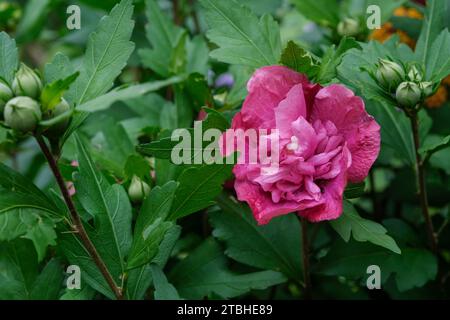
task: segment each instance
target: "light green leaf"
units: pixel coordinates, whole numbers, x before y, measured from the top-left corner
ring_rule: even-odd
[[[386,248],[400,255],[401,251],[394,239],[387,235],[387,230],[382,225],[372,221],[361,218],[358,214],[356,210],[350,202],[346,201],[345,200],[344,205],[343,213],[341,217],[335,220],[330,221],[330,225],[334,228],[345,241],[348,242],[352,234],[356,241],[364,242],[368,241],[372,243]]]
[[[65,54],[58,52],[53,58],[50,62],[45,65],[44,78],[46,83],[51,83],[60,79],[68,77],[76,72],[72,65],[69,58]]]
[[[0,78],[2,78],[10,85],[12,85],[15,73],[18,67],[18,51],[15,40],[10,38],[8,34],[4,32],[0,32]]]
[[[206,20],[210,28],[207,32],[207,36],[211,41],[220,47],[212,51],[210,56],[220,61],[231,64],[246,65],[255,68],[267,65],[273,65],[278,63],[281,52],[281,43],[278,23],[270,15],[264,15],[260,19],[246,7],[233,0],[202,0],[201,3],[205,10]]]
[[[66,91],[70,86],[77,78],[80,74],[77,72],[63,79],[60,79],[47,84],[43,89],[41,93],[41,99],[42,111],[45,112],[52,109],[61,102],[61,99]]]
[[[80,105],[77,110],[90,112],[94,112],[106,109],[110,107],[113,103],[138,97],[146,94],[150,92],[155,91],[170,85],[182,82],[186,78],[183,76],[177,76],[165,80],[146,83],[136,85],[132,85],[128,87],[124,88],[118,88],[98,97]]]
[[[125,66],[128,59],[134,49],[134,44],[129,41],[134,27],[134,21],[132,20],[133,8],[131,0],[123,0],[113,8],[109,16],[103,18],[100,22],[95,32],[90,35],[80,71],[80,75],[75,84],[69,93],[74,95],[74,101],[77,105],[82,104],[99,96],[107,92],[113,86],[113,82]]]
[[[242,204],[235,202],[235,200],[223,194],[216,199],[222,211],[215,211],[211,210],[209,213],[211,223],[214,228],[213,235],[226,243],[227,247],[225,254],[233,259],[245,264],[258,268],[279,271],[291,279],[295,279],[300,280],[302,277],[301,246],[300,226],[297,218],[293,215],[285,215],[272,220],[269,224],[262,226],[258,226],[250,210]]]
[[[181,297],[188,299],[201,299],[211,294],[215,294],[225,298],[230,298],[239,296],[254,289],[264,289],[285,282],[286,278],[281,273],[272,271],[264,271],[245,274],[237,274],[232,272],[227,269],[227,261],[221,250],[219,245],[211,239],[207,239],[195,250],[186,258],[176,265],[171,271],[169,275],[169,279],[179,291]]]
[[[180,300],[180,297],[177,291],[173,285],[169,283],[161,268],[153,263],[151,266],[153,281],[155,287],[155,291],[154,296],[155,300]]]

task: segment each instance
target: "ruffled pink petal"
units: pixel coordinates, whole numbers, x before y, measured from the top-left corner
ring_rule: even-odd
[[[337,219],[342,214],[343,206],[343,195],[347,182],[347,174],[345,169],[349,160],[347,159],[350,155],[348,150],[345,150],[342,154],[340,161],[341,171],[335,178],[328,181],[326,185],[322,187],[324,190],[319,201],[312,207],[304,209],[298,212],[298,215],[305,218],[311,222],[316,222]]]
[[[293,86],[287,94],[286,98],[280,102],[278,106],[275,110],[276,127],[280,132],[280,136],[283,138],[291,138],[291,123],[298,119],[299,117],[306,118],[306,105],[302,85],[298,84],[298,85]]]
[[[294,201],[285,201],[277,203],[274,202],[270,193],[264,192],[262,190],[259,186],[246,180],[235,180],[235,188],[238,200],[247,202],[251,209],[255,218],[260,225],[268,223],[274,217],[297,211],[300,205]]]
[[[377,157],[380,149],[380,127],[374,119],[366,112],[363,100],[359,97],[355,96],[353,92],[345,87],[340,85],[335,84],[321,89],[317,94],[313,109],[311,113],[311,123],[316,120],[329,121],[333,122],[337,129],[344,137],[347,142],[352,158],[352,164],[348,171],[348,178],[350,182],[359,182],[364,180]]]
[[[275,128],[275,117],[274,110],[285,97],[294,85],[299,84],[309,84],[307,77],[286,67],[280,66],[268,66],[257,69],[247,84],[248,94],[242,108],[242,116],[247,125],[254,128]]]

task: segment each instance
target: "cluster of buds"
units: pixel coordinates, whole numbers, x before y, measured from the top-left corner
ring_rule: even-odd
[[[62,114],[70,110],[69,104],[62,98],[60,102],[50,110],[42,111],[40,100],[43,84],[38,74],[24,64],[22,64],[16,74],[11,86],[0,79],[0,118],[6,126],[22,134],[32,133],[37,129],[41,120],[49,120]],[[62,134],[66,129],[69,123],[70,119],[65,119],[44,130],[44,134],[50,137]]]
[[[434,90],[433,82],[423,81],[423,72],[415,66],[408,67],[408,69],[401,65],[390,60],[380,59],[376,69],[375,77],[381,87],[394,96],[399,106],[408,109],[414,109],[423,101],[432,94]]]

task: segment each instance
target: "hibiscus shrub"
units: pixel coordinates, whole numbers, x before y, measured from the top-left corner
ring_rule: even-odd
[[[370,6],[359,0],[190,0],[34,1],[0,1],[0,299],[414,299],[446,298],[450,290],[450,213],[450,111],[447,99],[450,69],[450,38],[447,1],[373,0]]]

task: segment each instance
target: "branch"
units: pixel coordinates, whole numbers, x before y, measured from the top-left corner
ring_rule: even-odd
[[[419,151],[420,147],[419,124],[417,113],[409,115],[411,121],[411,125],[413,134],[415,150],[416,160],[416,171],[418,183],[418,193],[422,210],[422,212],[426,225],[430,248],[433,253],[437,253],[437,240],[432,221],[429,213],[428,206],[428,202],[426,186],[425,173],[424,162]]]
[[[111,289],[118,300],[123,300],[123,295],[122,288],[118,287],[108,269],[89,237],[84,227],[80,217],[73,202],[59,168],[56,160],[41,135],[36,134],[35,137],[46,159],[55,178],[67,206],[69,210],[74,230],[82,242],[84,246],[102,274]]]

